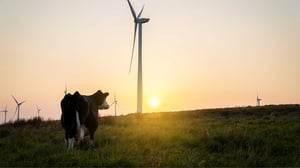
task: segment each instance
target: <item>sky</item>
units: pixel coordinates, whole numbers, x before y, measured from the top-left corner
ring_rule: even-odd
[[[300,0],[145,0],[130,0],[137,13],[145,5],[142,17],[150,19],[149,23],[143,24],[143,76],[144,112],[173,111],[225,107],[248,106],[255,106],[257,93],[262,100],[260,104],[300,104]],[[41,108],[40,115],[45,119],[59,119],[61,114],[60,102],[64,95],[65,84],[71,94],[77,91],[84,95],[90,95],[99,90],[111,93],[107,99],[109,103],[113,102],[115,93],[118,101],[117,110],[118,115],[136,112],[137,78],[137,52],[135,52],[131,74],[128,73],[133,39],[134,25],[133,18],[126,0],[0,0],[0,110],[4,110],[6,105],[8,109],[7,120],[16,120],[15,110],[16,105],[11,95],[15,96],[18,101],[26,101],[21,107],[20,118],[31,118],[37,116],[36,104]],[[109,115],[114,115],[114,105],[109,110],[99,111],[100,116]],[[4,122],[4,113],[0,114],[0,123]]]

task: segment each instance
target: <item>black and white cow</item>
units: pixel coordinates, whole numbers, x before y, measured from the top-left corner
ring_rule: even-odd
[[[76,139],[79,143],[88,132],[90,136],[90,141],[91,145],[93,144],[94,134],[98,126],[98,109],[107,109],[110,107],[106,101],[106,97],[110,94],[106,92],[104,93],[100,90],[99,90],[92,95],[87,96],[85,95],[80,95],[80,93],[76,91],[74,95],[68,94],[62,99],[61,104],[62,113],[61,118],[61,122],[62,126],[65,130],[65,139],[67,146],[69,149],[73,148]]]

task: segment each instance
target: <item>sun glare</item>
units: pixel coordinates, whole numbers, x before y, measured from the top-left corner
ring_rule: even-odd
[[[158,106],[159,104],[159,102],[157,98],[152,98],[150,102],[151,106],[154,108]]]

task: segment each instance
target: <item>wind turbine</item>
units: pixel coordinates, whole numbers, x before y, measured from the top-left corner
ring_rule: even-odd
[[[67,94],[67,84],[65,84],[65,89],[64,92],[66,96]]]
[[[257,95],[257,106],[260,106],[260,102],[262,99],[258,97],[258,92]]]
[[[25,101],[23,101],[19,103],[13,95],[11,95],[15,101],[17,105],[16,108],[14,116],[15,116],[16,112],[18,112],[17,119],[17,121],[19,121],[19,117],[20,107]]]
[[[36,105],[38,115],[38,119],[40,115],[39,116],[41,109]]]
[[[5,117],[4,124],[6,124],[6,118],[8,110],[7,111],[7,106],[6,104],[5,110],[1,111],[0,112],[4,112],[5,113]]]
[[[116,94],[114,92],[114,100],[112,104],[111,103],[111,107],[113,105],[115,105],[115,117],[116,115],[116,108],[118,101],[116,99]]]
[[[135,25],[134,26],[134,36],[132,52],[129,71],[130,74],[133,57],[135,44],[135,43],[137,28],[138,27],[139,34],[138,35],[138,70],[137,89],[137,112],[140,113],[142,112],[142,100],[143,96],[142,79],[142,25],[145,23],[149,22],[150,19],[148,18],[141,18],[141,15],[143,11],[144,7],[144,5],[138,15],[136,15],[135,11],[130,2],[130,0],[127,0],[128,3],[134,20]]]

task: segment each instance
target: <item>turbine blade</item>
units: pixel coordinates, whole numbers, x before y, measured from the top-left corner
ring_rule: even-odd
[[[136,20],[136,14],[134,9],[131,4],[129,0],[127,0],[128,3],[132,14],[135,20]]]
[[[137,23],[135,23],[134,34],[134,36],[133,45],[131,58],[129,70],[129,73],[130,75],[132,63],[134,51],[135,45],[136,36],[137,28]]]
[[[24,102],[19,103],[19,105],[21,105],[27,101],[22,101]]]
[[[11,95],[17,104],[19,104],[15,97],[12,95]]]
[[[144,7],[145,6],[143,6],[139,14],[138,13],[138,17],[139,19],[143,11]]]

